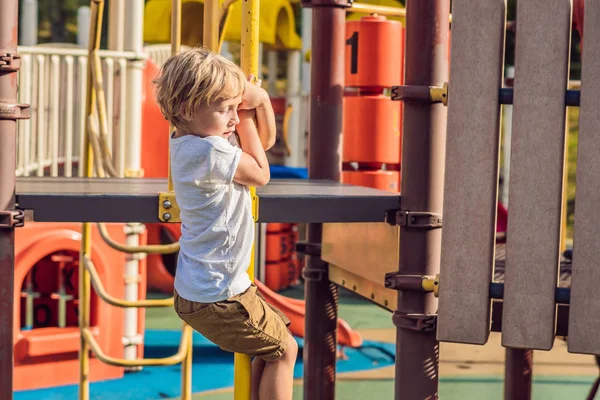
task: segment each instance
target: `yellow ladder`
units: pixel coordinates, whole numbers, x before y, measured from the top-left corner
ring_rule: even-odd
[[[90,351],[101,361],[109,365],[127,367],[150,366],[164,366],[182,363],[182,400],[191,400],[192,340],[192,329],[184,323],[179,350],[174,356],[158,359],[143,359],[128,360],[109,356],[104,353],[96,341],[90,329],[90,314],[91,284],[101,299],[111,305],[124,308],[137,307],[172,307],[173,299],[127,301],[113,297],[106,291],[91,259],[91,223],[83,223],[79,273],[80,380],[79,389],[79,400],[89,400],[89,369]],[[100,44],[104,0],[91,0],[91,18],[86,99],[86,116],[91,116],[96,102],[102,131],[102,121],[106,121],[106,111],[103,98],[100,67],[97,58],[97,54]],[[258,28],[260,0],[244,0],[242,10],[244,16],[242,30],[242,68],[247,75],[251,74],[258,76],[259,33]],[[214,51],[219,51],[222,41],[229,8],[236,0],[227,0],[222,3],[218,0],[205,0],[204,17],[204,45]],[[105,167],[112,176],[110,165],[101,153],[101,143],[97,142],[93,124],[87,123],[86,127],[84,159],[82,163],[85,177],[89,178],[93,176],[94,156],[96,157],[96,169],[103,178]],[[251,380],[251,358],[241,354],[234,354],[234,400],[250,400]],[[179,222],[178,210],[169,167],[168,192],[159,194],[159,218],[166,222]],[[130,253],[142,252],[171,253],[179,249],[178,244],[163,246],[140,246],[133,248],[128,248],[111,241],[103,224],[99,224],[100,234],[111,247]],[[180,51],[181,35],[181,0],[172,0],[171,31],[171,50],[174,55]],[[252,199],[254,221],[258,221],[258,199],[255,188],[251,186],[250,191]],[[162,207],[164,199],[168,199],[171,218],[165,219]],[[254,243],[248,273],[254,282]]]

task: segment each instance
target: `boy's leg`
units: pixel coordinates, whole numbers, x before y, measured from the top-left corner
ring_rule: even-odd
[[[252,363],[251,389],[251,400],[259,400],[259,389],[261,380],[266,363],[263,359],[256,357]]]
[[[259,391],[259,396],[260,400],[291,400],[293,392],[293,373],[298,351],[298,344],[290,333],[288,333],[288,340],[286,352],[280,358],[275,361],[266,363],[260,384]]]

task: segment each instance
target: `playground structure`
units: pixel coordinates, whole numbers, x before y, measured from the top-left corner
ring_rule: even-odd
[[[556,335],[567,336],[565,311],[569,310],[569,351],[599,354],[595,328],[597,272],[592,266],[598,255],[594,242],[594,200],[597,196],[594,128],[597,124],[599,105],[594,96],[593,66],[600,58],[597,28],[587,22],[581,91],[567,91],[568,54],[571,13],[571,1],[532,1],[519,6],[521,41],[517,50],[517,83],[514,90],[501,89],[506,7],[504,1],[485,2],[453,0],[452,79],[448,88],[447,30],[449,1],[409,1],[407,9],[405,84],[394,89],[395,97],[404,101],[404,118],[401,196],[377,191],[360,191],[330,183],[297,184],[278,182],[258,192],[259,222],[311,222],[305,250],[309,257],[305,272],[307,300],[306,341],[311,344],[305,355],[305,399],[333,399],[335,374],[335,334],[336,286],[329,282],[345,285],[393,311],[398,333],[396,398],[435,398],[437,394],[437,340],[484,344],[491,329],[501,330],[507,351],[506,398],[523,398],[530,393],[531,375],[529,349],[549,349]],[[111,188],[103,182],[71,182],[55,179],[62,187],[41,186],[48,178],[17,181],[18,207],[33,210],[36,221],[72,221],[157,222],[164,218],[157,193],[164,191],[165,180],[131,179]],[[339,64],[318,49],[331,48],[331,54],[342,54],[346,38],[341,34],[347,3],[340,0],[305,2],[304,6],[314,6],[313,68],[310,146],[331,157],[310,158],[309,177],[340,181],[341,161],[335,157],[342,119],[344,76]],[[562,201],[565,105],[581,107],[579,188],[575,227],[573,274],[570,289],[557,288]],[[502,104],[515,104],[513,160],[510,213],[507,234],[505,284],[493,280],[498,163],[499,110]],[[11,254],[13,222],[13,187],[0,191],[1,206],[8,211],[3,254]],[[15,120],[0,121],[10,129],[0,136],[1,150],[14,145]],[[599,7],[588,1],[585,21],[598,21]],[[11,157],[2,156],[2,177],[15,173]],[[346,260],[340,259],[345,249],[354,249],[351,238],[364,246]],[[10,393],[10,382],[1,379],[0,394]],[[116,212],[108,202],[117,199],[124,201]],[[368,264],[380,275],[364,276]],[[9,341],[5,332],[0,330],[3,349]],[[5,308],[2,315],[12,314],[12,299]],[[337,223],[363,222],[358,228]],[[448,105],[448,134],[446,143],[446,101]],[[371,280],[380,286],[364,289]],[[442,207],[444,232],[441,237]],[[303,208],[291,210],[303,201]]]

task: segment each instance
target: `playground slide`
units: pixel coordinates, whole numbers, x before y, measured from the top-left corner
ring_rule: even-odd
[[[301,300],[288,298],[278,294],[267,287],[259,281],[255,281],[256,285],[269,304],[273,305],[283,312],[291,321],[290,329],[293,335],[300,337],[304,337],[305,302]],[[357,347],[361,346],[363,341],[362,337],[349,326],[345,321],[338,319],[337,328],[338,344],[350,347]]]

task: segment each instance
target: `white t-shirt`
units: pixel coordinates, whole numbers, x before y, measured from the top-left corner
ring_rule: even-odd
[[[175,279],[175,288],[180,296],[188,300],[205,303],[221,301],[244,292],[251,284],[247,271],[250,261],[254,232],[254,225],[251,208],[251,200],[248,188],[232,181],[241,157],[241,149],[223,138],[216,136],[202,137],[191,135],[185,135],[180,137],[170,139],[171,161],[171,170],[174,188],[181,215],[181,229],[180,248]],[[235,143],[235,137],[231,136],[231,142]]]

